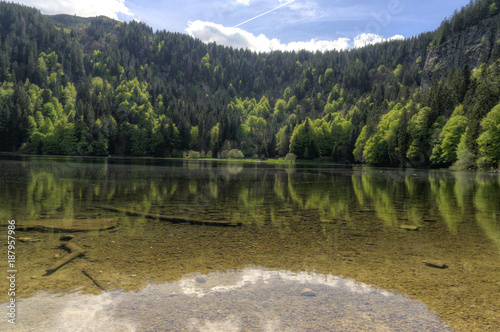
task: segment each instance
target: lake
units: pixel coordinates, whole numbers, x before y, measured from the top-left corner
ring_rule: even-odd
[[[16,325],[8,324],[5,314],[0,322],[0,330],[25,331],[109,330],[122,331],[304,331],[390,330],[419,331],[498,331],[500,321],[500,174],[433,170],[402,170],[317,164],[287,165],[231,161],[15,156],[1,156],[0,161],[0,193],[1,239],[6,244],[8,220],[16,219]],[[61,245],[60,237],[67,234],[75,236],[70,240],[86,252],[49,274],[45,270],[69,254]],[[6,278],[2,278],[0,299],[4,309],[10,299]],[[7,259],[4,254],[0,266],[7,276]]]

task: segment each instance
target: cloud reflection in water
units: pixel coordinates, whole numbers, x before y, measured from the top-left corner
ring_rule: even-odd
[[[218,272],[206,275],[190,274],[175,282],[158,285],[151,284],[139,291],[127,293],[116,291],[99,295],[84,295],[76,293],[66,295],[42,293],[18,301],[18,321],[13,331],[35,330],[40,331],[147,331],[160,330],[183,331],[325,331],[359,330],[452,331],[421,303],[398,294],[380,290],[368,285],[334,276],[302,272],[274,271],[255,268],[247,268],[238,271]],[[300,295],[308,287],[315,296]],[[0,330],[9,330],[5,322],[0,322]]]

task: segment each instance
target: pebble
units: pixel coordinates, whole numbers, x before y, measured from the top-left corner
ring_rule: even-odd
[[[36,279],[38,277],[36,276],[32,276],[31,279]]]

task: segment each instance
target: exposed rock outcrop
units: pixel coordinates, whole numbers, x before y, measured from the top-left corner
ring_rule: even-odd
[[[430,46],[427,56],[422,75],[422,87],[429,87],[434,77],[439,78],[447,74],[450,70],[463,68],[467,64],[472,71],[477,69],[482,62],[489,61],[493,50],[500,47],[500,16],[498,15],[492,18],[484,20],[480,24],[466,28],[466,29],[448,36],[444,42],[436,47]]]

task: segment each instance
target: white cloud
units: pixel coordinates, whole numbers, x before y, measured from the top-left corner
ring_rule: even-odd
[[[236,0],[237,3],[243,5],[248,6],[250,4],[250,0]]]
[[[336,40],[322,40],[312,39],[309,41],[302,41],[286,43],[282,43],[276,38],[270,39],[262,34],[257,36],[240,28],[228,27],[219,24],[197,20],[193,22],[189,22],[189,26],[185,31],[190,35],[207,43],[214,42],[220,45],[231,46],[235,48],[242,48],[257,52],[268,52],[280,50],[283,51],[297,51],[299,50],[316,51],[345,50],[354,47],[360,47],[368,45],[391,40],[404,39],[400,34],[387,39],[377,35],[364,33],[356,37],[353,42],[348,38],[340,38]]]
[[[268,52],[280,50],[285,51],[289,51],[305,49],[311,51],[343,50],[349,47],[348,38],[342,38],[332,41],[311,39],[310,41],[302,42],[292,42],[287,44],[283,44],[276,38],[270,39],[262,34],[256,36],[246,31],[239,28],[226,27],[222,25],[210,22],[199,21],[189,22],[189,26],[186,30],[190,35],[204,42],[215,42],[221,45],[231,46],[235,48],[242,48],[257,52]]]
[[[18,0],[17,2],[39,9],[42,13],[51,15],[58,14],[68,14],[72,15],[75,14],[78,16],[87,17],[103,15],[111,18],[118,19],[118,13],[121,13],[130,16],[134,15],[125,4],[125,0],[88,0],[84,1],[80,0]]]
[[[388,41],[397,40],[403,40],[406,38],[402,35],[396,35],[387,39]]]
[[[305,50],[313,52],[315,51],[319,51],[342,50],[349,48],[349,38],[339,38],[339,39],[332,41],[311,39],[310,41],[306,42],[293,42],[286,44],[284,50],[288,51],[299,50]]]
[[[405,38],[404,36],[400,35],[396,35],[387,39],[375,34],[369,33],[364,33],[360,35],[359,35],[354,38],[354,47],[357,48],[363,47],[367,45],[370,45],[387,41],[398,40],[404,40]]]

